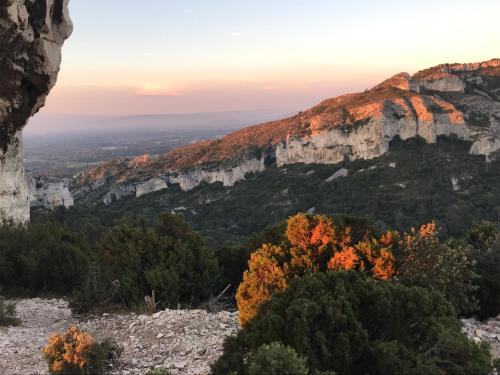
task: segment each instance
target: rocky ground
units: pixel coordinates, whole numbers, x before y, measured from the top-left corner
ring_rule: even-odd
[[[47,366],[41,351],[46,344],[49,336],[53,333],[66,331],[74,323],[81,329],[89,332],[99,339],[112,338],[124,348],[122,355],[111,373],[117,375],[126,375],[145,374],[149,369],[157,367],[167,368],[173,374],[208,374],[210,365],[221,355],[224,338],[237,332],[238,326],[236,313],[222,312],[214,314],[201,310],[164,310],[153,315],[117,314],[104,314],[100,316],[81,319],[73,316],[66,302],[62,300],[29,299],[17,301],[17,316],[23,320],[21,327],[0,328],[0,375],[16,375],[47,374]],[[494,357],[500,357],[500,316],[487,322],[479,322],[472,319],[464,320],[464,329],[475,342],[485,341],[490,343]]]
[[[469,319],[463,320],[465,332],[477,343],[486,342],[490,344],[491,349],[492,353],[495,358],[500,358],[500,315],[495,319],[491,319],[485,322],[479,322],[473,319]]]
[[[57,300],[29,299],[17,301],[17,315],[23,322],[20,327],[0,328],[0,375],[15,375],[48,374],[47,367],[41,352],[51,334],[67,330],[74,323],[82,330],[89,332],[99,339],[111,338],[123,347],[123,353],[111,374],[133,375],[146,373],[149,369],[157,367],[167,368],[173,374],[208,374],[210,365],[222,354],[222,344],[225,337],[236,332],[238,328],[236,313],[224,312],[212,314],[202,310],[170,310],[162,311],[150,316],[130,314],[123,315],[107,314],[82,320],[73,316],[65,301]]]

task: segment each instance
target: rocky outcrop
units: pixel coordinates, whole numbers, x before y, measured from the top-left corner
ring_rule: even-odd
[[[326,182],[331,182],[338,179],[339,178],[343,177],[347,177],[349,175],[349,171],[348,170],[343,168],[334,173],[334,174],[327,179],[326,178]]]
[[[231,167],[220,167],[216,169],[196,168],[187,172],[175,173],[169,176],[169,183],[174,184],[179,184],[181,189],[185,191],[191,190],[203,183],[210,183],[208,184],[219,182],[223,184],[224,187],[232,186],[237,182],[245,179],[246,174],[259,172],[263,171],[265,168],[264,158],[252,158],[254,159],[244,160]]]
[[[102,201],[105,205],[109,205],[114,202],[121,200],[125,198],[132,197],[136,196],[136,186],[134,185],[121,184],[116,186],[115,186],[104,196]]]
[[[32,177],[30,183],[30,190],[31,208],[43,208],[54,211],[55,208],[63,206],[69,208],[74,205],[74,200],[72,195],[69,190],[69,181],[38,177]]]
[[[248,159],[236,160],[230,163],[226,162],[212,168],[204,166],[184,171],[162,172],[157,160],[148,159],[147,169],[136,166],[137,158],[130,160],[125,159],[115,160],[102,165],[95,169],[80,173],[75,176],[71,185],[71,193],[77,201],[83,201],[90,193],[106,190],[99,200],[106,205],[125,198],[138,197],[166,189],[171,185],[178,185],[184,191],[189,191],[203,183],[211,184],[218,182],[227,187],[233,186],[237,182],[245,179],[248,174],[265,171],[265,156],[258,158],[254,157]],[[138,181],[133,172],[137,167],[143,175],[152,177]],[[132,170],[127,166],[134,165]]]
[[[29,221],[30,198],[23,165],[22,141],[21,143],[22,130],[29,118],[37,112],[44,104],[46,97],[56,81],[61,61],[61,47],[72,31],[72,26],[68,12],[68,0],[0,0],[0,174],[0,224],[8,222],[21,223]]]
[[[441,135],[455,135],[462,139],[468,139],[469,135],[463,121],[456,124],[452,123],[447,115],[443,116],[439,115],[427,121],[419,118],[411,118],[395,119],[384,115],[378,118],[371,119],[362,127],[350,129],[333,129],[308,138],[290,138],[276,147],[276,162],[278,166],[295,163],[309,163],[336,164],[345,160],[372,159],[380,156],[389,151],[389,143],[397,136],[404,140],[419,136],[430,143],[436,142],[437,137]]]
[[[138,197],[168,188],[167,182],[163,179],[159,178],[154,178],[142,183],[138,184],[136,188],[136,197]]]
[[[4,152],[0,151],[0,226],[4,223],[23,223],[29,220],[30,195],[23,165],[23,161],[22,142],[20,134],[16,134],[11,142],[8,149]]]

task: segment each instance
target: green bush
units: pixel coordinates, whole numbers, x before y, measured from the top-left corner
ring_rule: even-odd
[[[252,356],[249,362],[249,375],[260,375],[264,374],[269,375],[308,375],[308,369],[306,365],[306,361],[298,356],[294,349],[286,346],[278,342],[275,342],[268,345],[264,345],[259,348],[254,356]]]
[[[79,235],[57,224],[48,222],[27,225],[27,227],[4,227],[0,229],[0,285],[7,294],[52,295],[67,295],[82,286],[87,277],[88,265],[91,258],[91,252],[85,240]]]
[[[106,373],[109,368],[110,364],[116,363],[124,349],[112,340],[106,338],[106,340],[99,342],[94,343],[89,359],[89,365],[87,371],[88,375],[102,374]]]
[[[15,326],[20,324],[22,322],[16,318],[16,307],[14,303],[10,303],[6,301],[1,295],[0,298],[0,326]]]
[[[223,280],[222,282],[224,286],[231,285],[231,290],[236,291],[243,278],[243,273],[247,268],[250,255],[264,244],[268,244],[279,245],[285,240],[286,220],[279,223],[268,227],[262,231],[253,235],[246,241],[240,245],[227,246],[219,247],[216,252],[216,256],[221,269]]]
[[[477,297],[479,304],[478,316],[482,319],[486,319],[490,317],[496,317],[500,312],[500,279],[498,275],[500,274],[500,230],[497,224],[483,222],[472,227],[467,234],[467,239],[474,249],[474,258],[476,262],[476,271],[479,276],[478,285]]]
[[[403,246],[402,253],[396,252],[398,263],[397,278],[403,283],[409,286],[418,286],[442,293],[446,298],[456,309],[461,316],[470,316],[478,307],[476,296],[478,276],[476,272],[474,256],[472,247],[457,241],[440,242],[435,227],[435,222],[421,227],[419,231],[413,231],[409,234],[405,234],[402,242]]]
[[[129,306],[142,304],[146,295],[150,295],[154,289],[159,306],[168,307],[177,306],[178,303],[189,305],[197,304],[209,298],[219,286],[220,273],[216,258],[212,252],[204,246],[202,239],[181,217],[171,214],[161,214],[155,228],[150,228],[144,220],[138,219],[134,220],[128,219],[108,231],[100,240],[97,249],[104,281],[106,285],[119,285],[117,296]]]
[[[212,370],[215,375],[232,373],[244,375],[250,374],[247,359],[257,352],[262,345],[279,342],[294,349],[298,355],[306,359],[310,373],[334,371],[340,374],[478,374],[490,374],[492,370],[491,356],[487,347],[478,345],[469,340],[461,331],[461,324],[456,316],[453,308],[440,294],[416,287],[408,287],[392,281],[380,281],[366,277],[363,273],[351,271],[314,274],[293,282],[286,291],[275,296],[261,307],[257,316],[236,336],[225,339],[223,356],[214,364]]]

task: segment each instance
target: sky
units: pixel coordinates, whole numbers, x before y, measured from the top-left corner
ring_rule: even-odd
[[[500,0],[421,0],[417,1],[361,0],[174,0],[70,0],[70,11],[74,25],[74,33],[63,48],[63,62],[58,82],[41,113],[53,115],[129,115],[282,109],[287,111],[304,109],[326,98],[349,92],[363,90],[401,71],[413,72],[445,62],[474,62],[500,57],[500,28],[498,24]]]

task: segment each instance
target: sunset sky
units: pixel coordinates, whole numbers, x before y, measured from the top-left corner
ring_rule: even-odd
[[[444,62],[473,62],[500,56],[500,28],[498,24],[500,0],[464,1],[460,0],[380,1],[342,0],[258,0],[246,1],[224,0],[186,0],[182,1],[160,0],[71,0],[70,9],[75,28],[73,35],[64,47],[62,68],[58,85],[50,96],[43,114],[114,115],[182,113],[212,111],[276,109],[297,110],[308,107],[322,99],[344,93],[364,89],[400,71],[412,72]]]

